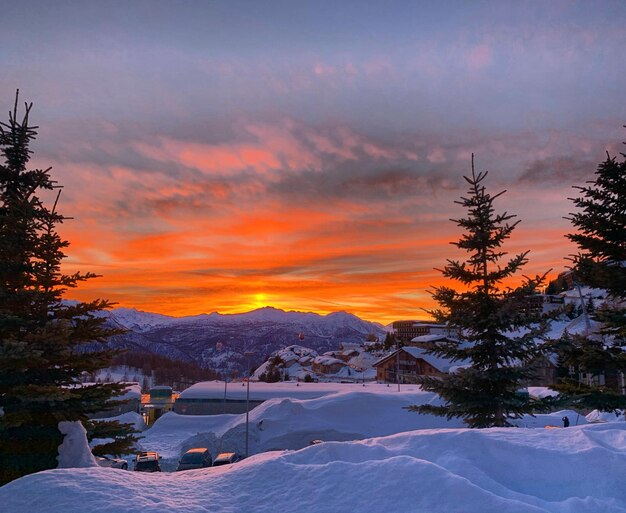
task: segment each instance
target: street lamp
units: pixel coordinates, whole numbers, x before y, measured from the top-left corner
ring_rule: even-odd
[[[225,371],[221,373],[224,381],[224,388],[223,409],[223,413],[226,414],[226,409],[227,387],[227,374]],[[220,352],[223,350],[224,346],[222,342],[218,341],[215,346],[216,350]]]
[[[244,372],[244,376],[248,375],[246,379],[247,384],[246,397],[246,413],[245,436],[245,457],[248,457],[249,453],[249,401],[250,379],[251,375],[250,368],[250,357],[256,354],[252,351],[245,351],[242,353],[229,348],[228,350],[230,351],[246,357],[246,372]],[[225,375],[224,380],[224,413],[226,413],[226,394],[227,380]],[[216,349],[220,351],[224,349],[224,345],[219,341],[216,345]]]
[[[400,392],[400,374],[399,376],[400,368],[400,352],[399,339],[396,339],[396,377],[398,392]]]
[[[245,457],[247,458],[249,454],[249,402],[250,380],[251,375],[250,370],[250,357],[255,353],[250,351],[243,352],[246,357],[247,365],[247,375],[248,373],[247,382],[246,405],[246,415],[245,438]]]

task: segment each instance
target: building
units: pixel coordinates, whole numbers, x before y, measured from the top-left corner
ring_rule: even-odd
[[[394,336],[400,341],[404,343],[408,343],[415,338],[426,335],[441,334],[452,337],[457,331],[449,328],[446,324],[436,323],[432,321],[403,320],[393,322],[392,325]]]
[[[389,383],[416,383],[419,376],[439,376],[443,375],[449,371],[452,365],[449,361],[426,354],[423,348],[417,347],[402,347],[374,363],[374,367],[376,370],[377,381]]]
[[[335,374],[339,372],[343,368],[347,366],[346,362],[343,360],[327,354],[316,357],[312,363],[312,368],[313,372],[321,374]]]
[[[141,412],[147,425],[150,425],[166,412],[171,411],[178,395],[173,393],[172,388],[168,386],[156,386],[151,388],[149,394],[145,394],[142,397]]]

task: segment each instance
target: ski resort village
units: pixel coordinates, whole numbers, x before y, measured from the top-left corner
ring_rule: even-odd
[[[0,513],[626,513],[626,17],[624,0],[479,1],[448,0],[342,1],[0,0]]]

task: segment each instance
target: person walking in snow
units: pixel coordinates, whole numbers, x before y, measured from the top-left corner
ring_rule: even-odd
[[[563,427],[565,428],[569,427],[570,423],[569,418],[566,416],[565,415],[562,419],[563,423]]]

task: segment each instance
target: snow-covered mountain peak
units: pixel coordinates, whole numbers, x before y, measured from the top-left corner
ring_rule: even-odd
[[[176,318],[160,314],[141,311],[134,308],[125,308],[121,307],[106,312],[111,320],[122,327],[136,331],[145,331],[155,327],[169,324],[177,320]]]

